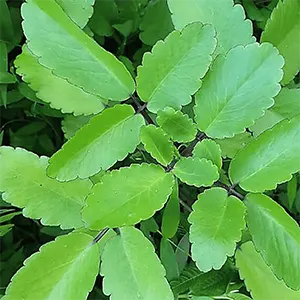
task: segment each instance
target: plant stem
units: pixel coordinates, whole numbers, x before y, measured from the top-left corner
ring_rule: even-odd
[[[244,196],[235,190],[233,186],[229,186],[219,181],[218,181],[214,184],[216,185],[222,187],[227,190],[229,194],[231,194],[235,196],[241,200],[244,200]]]
[[[192,209],[180,198],[179,197],[179,201],[182,206],[189,212],[191,213],[192,211]]]
[[[144,104],[144,105],[141,104],[136,96],[132,94],[131,97],[131,98],[136,106],[137,108],[137,113],[141,113],[143,117],[144,117],[148,124],[154,124],[153,120],[151,118],[146,110],[146,106],[148,105]]]
[[[100,241],[100,240],[109,230],[109,228],[107,227],[105,228],[99,232],[95,238],[94,239],[92,243],[93,244],[95,244]]]

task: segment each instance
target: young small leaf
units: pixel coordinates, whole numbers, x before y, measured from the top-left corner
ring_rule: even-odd
[[[205,23],[211,24],[216,28],[218,44],[214,56],[220,54],[225,54],[232,48],[238,45],[246,45],[254,42],[254,38],[252,36],[252,26],[250,21],[245,19],[245,14],[241,5],[234,5],[233,0],[168,0],[168,4],[172,15],[172,19],[176,29],[180,30],[190,23],[198,21]]]
[[[279,279],[283,279],[286,284],[293,289],[300,290],[300,230],[297,224],[285,211],[282,207],[266,195],[260,194],[249,194],[246,196],[247,214],[247,223],[255,246],[274,273]]]
[[[299,19],[300,11],[300,1],[285,1],[279,0],[277,6],[273,11],[271,17],[269,18],[261,38],[261,42],[270,42],[276,47],[283,56],[285,60],[285,64],[283,68],[284,74],[282,81],[283,85],[290,82],[300,69],[300,17]]]
[[[193,151],[193,156],[201,159],[204,158],[208,160],[209,160],[221,170],[222,164],[221,149],[219,145],[214,141],[209,139],[206,139],[202,141],[197,143]]]
[[[153,125],[149,125],[141,128],[140,137],[146,151],[150,153],[152,157],[156,159],[160,163],[165,166],[171,163],[176,150],[174,146],[169,138],[162,129],[157,127]]]
[[[87,92],[101,97],[105,99],[111,99],[117,101],[121,101],[128,98],[130,94],[134,91],[134,82],[130,74],[122,63],[115,58],[112,54],[102,48],[91,38],[82,31],[68,16],[54,0],[30,0],[22,4],[21,12],[24,20],[22,24],[24,33],[28,41],[28,48],[34,55],[39,57],[39,62],[50,70],[56,75],[65,79],[83,89]]]
[[[171,300],[175,300],[165,277],[165,271],[154,251],[153,245],[139,230],[131,227],[120,228],[120,234],[110,240],[107,244],[102,255],[101,274],[104,278],[103,283],[103,290],[106,295],[111,295],[111,299],[118,300],[152,300],[156,299]]]
[[[57,152],[51,157],[49,166],[47,170],[48,175],[56,178],[60,181],[72,180],[78,177],[82,178],[86,178],[95,174],[101,170],[105,170],[112,166],[116,161],[124,159],[128,153],[133,152],[140,141],[140,129],[144,122],[142,115],[134,115],[134,111],[132,107],[124,104],[125,105],[116,105],[113,107],[105,110],[91,119],[89,123],[81,128],[68,142],[63,145],[62,149]]]
[[[244,215],[245,213],[245,207],[239,199],[233,196],[227,196],[227,190],[220,188],[212,188],[198,195],[198,200],[194,203],[192,212],[188,220],[191,224],[190,231],[190,240],[192,244],[192,257],[198,268],[202,271],[206,272],[212,269],[219,270],[224,264],[229,256],[233,256],[236,246],[236,242],[240,241],[242,235],[242,231],[245,227]]]
[[[255,249],[252,242],[247,242],[241,246],[241,248],[237,250],[236,255],[236,263],[239,270],[240,276],[245,282],[246,287],[251,294],[253,299],[264,300],[272,300],[276,299],[285,300],[298,300],[300,296],[300,291],[295,291],[289,288],[285,285],[283,281],[279,281],[265,262],[259,253]]]
[[[240,151],[231,162],[229,170],[229,175],[232,183],[240,185],[244,190],[254,192],[262,192],[266,190],[275,189],[277,184],[287,181],[291,179],[291,174],[300,170],[300,162],[299,158],[300,148],[300,143],[296,142],[300,140],[300,117],[296,116],[291,120],[283,120],[271,129],[266,131]]]
[[[174,184],[173,177],[170,173],[165,173],[161,166],[150,164],[144,164],[140,165],[134,164],[129,167],[125,167],[111,172],[103,176],[101,182],[97,184],[93,187],[92,194],[88,196],[87,203],[82,212],[83,219],[89,229],[98,230],[108,227],[113,228],[128,225],[132,225],[149,218],[158,210],[161,209],[171,193]]]
[[[210,70],[203,81],[203,85],[197,93],[195,100],[195,119],[199,129],[211,137],[216,138],[232,137],[236,134],[241,133],[248,127],[252,125],[254,121],[263,115],[265,110],[272,106],[274,102],[273,97],[277,95],[280,90],[279,83],[282,77],[282,67],[284,63],[283,58],[279,55],[278,50],[268,43],[261,44],[255,43],[245,47],[240,45],[230,50],[225,56],[221,55],[216,58]],[[226,77],[222,74],[231,74]]]
[[[196,127],[192,120],[187,116],[189,115],[184,114],[180,111],[176,111],[172,108],[168,107],[163,110],[158,112],[157,121],[158,125],[175,141],[180,142],[190,142],[195,138],[197,131]]]
[[[219,176],[218,170],[217,166],[213,165],[212,162],[206,159],[201,159],[197,157],[182,157],[176,164],[173,170],[174,175],[178,177],[181,181],[191,185],[199,187],[204,186],[211,186],[214,182],[218,180]]]
[[[189,255],[190,248],[189,235],[187,232],[181,239],[179,242],[175,252],[176,259],[180,275],[186,265]]]
[[[80,213],[84,205],[86,196],[91,192],[92,183],[88,180],[78,180],[66,183],[61,183],[48,177],[45,172],[48,165],[48,158],[44,156],[40,157],[24,149],[18,148],[14,149],[10,147],[2,146],[0,149],[0,167],[1,171],[0,182],[0,192],[4,192],[2,196],[5,201],[23,209],[22,214],[33,219],[41,219],[41,224],[55,226],[60,225],[62,229],[77,228],[83,226]]]
[[[174,31],[168,35],[164,41],[158,41],[154,46],[151,52],[144,53],[142,65],[137,69],[138,75],[136,79],[137,85],[137,91],[141,99],[145,102],[149,102],[147,107],[152,112],[156,112],[169,106],[175,109],[180,109],[182,105],[185,105],[191,102],[191,97],[199,88],[201,84],[201,79],[207,71],[212,59],[211,55],[214,50],[216,45],[216,41],[214,37],[215,32],[211,25],[203,25],[200,23],[193,23],[184,28],[182,32],[178,31]]]
[[[63,299],[67,300],[80,299],[87,299],[88,294],[93,288],[98,271],[99,265],[99,252],[97,244],[92,245],[93,237],[83,233],[73,233],[59,237],[54,241],[50,242],[42,246],[40,250],[25,260],[24,265],[13,277],[11,282],[6,290],[6,295],[2,298],[3,300],[26,299],[38,299],[42,300],[53,299]]]

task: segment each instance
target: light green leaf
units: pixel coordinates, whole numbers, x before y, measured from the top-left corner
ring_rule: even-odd
[[[252,242],[248,242],[243,244],[240,249],[236,253],[236,264],[239,270],[240,277],[245,280],[246,287],[251,294],[254,300],[272,300],[276,299],[285,300],[298,300],[300,296],[300,291],[294,291],[290,289],[285,285],[283,281],[278,280],[264,261],[260,254],[256,252]]]
[[[218,170],[217,166],[213,165],[212,162],[206,159],[201,159],[197,157],[182,157],[176,164],[173,170],[174,175],[178,177],[181,181],[191,185],[199,187],[202,186],[211,186],[214,182],[218,180],[219,176]]]
[[[300,17],[299,19],[300,11],[300,1],[291,0],[285,1],[279,0],[277,6],[273,11],[271,17],[269,18],[261,38],[261,42],[270,42],[277,47],[279,51],[283,56],[285,60],[285,64],[283,68],[284,72],[284,76],[282,80],[283,85],[290,82],[300,69]]]
[[[82,212],[83,219],[89,229],[98,230],[108,227],[112,228],[139,223],[141,220],[145,220],[151,217],[156,211],[161,209],[171,193],[174,184],[173,177],[170,173],[165,173],[161,166],[151,164],[134,164],[129,167],[125,167],[111,172],[103,176],[101,182],[97,184],[93,187],[92,194],[88,196],[87,203]]]
[[[252,25],[250,21],[245,19],[245,14],[241,5],[234,5],[233,0],[184,0],[186,1],[178,0],[168,0],[168,4],[172,15],[172,19],[176,29],[180,30],[190,23],[198,21],[211,24],[216,28],[218,44],[214,56],[221,54],[225,54],[232,48],[238,45],[246,45],[254,42],[254,38],[252,36]]]
[[[292,174],[300,170],[300,162],[299,158],[300,148],[300,143],[296,142],[300,140],[300,117],[295,117],[291,120],[283,120],[272,128],[266,131],[240,151],[231,162],[229,169],[229,175],[232,183],[240,185],[244,190],[254,192],[262,192],[266,190],[275,189],[277,184],[290,180],[292,176]]]
[[[222,153],[222,157],[227,158],[225,157],[232,158],[233,158],[239,150],[245,147],[253,138],[249,132],[244,132],[234,136],[233,138],[217,139],[214,140],[221,148]]]
[[[89,122],[92,116],[81,116],[67,115],[62,121],[62,130],[64,133],[65,138],[68,140],[74,136],[76,132]]]
[[[176,180],[171,194],[164,210],[162,218],[162,231],[163,237],[167,238],[171,238],[176,234],[180,220],[180,210],[178,190],[178,185],[177,180]]]
[[[154,1],[149,1],[147,6],[144,12],[139,28],[141,32],[139,36],[143,43],[149,45],[154,45],[157,41],[165,38],[174,28],[171,18],[170,12],[167,4],[167,0],[156,0]]]
[[[83,89],[87,92],[104,98],[119,101],[127,99],[134,90],[134,83],[130,74],[121,62],[116,59],[113,55],[102,48],[91,38],[87,35],[68,17],[57,3],[53,0],[27,0],[27,3],[22,4],[21,12],[24,20],[22,25],[26,37],[28,41],[28,48],[34,55],[39,57],[39,62],[44,66],[51,70],[54,74],[67,80],[71,83]]]
[[[247,222],[255,247],[259,251],[266,262],[270,266],[274,273],[279,279],[283,279],[288,286],[294,289],[300,289],[300,229],[296,222],[285,211],[282,207],[266,195],[260,194],[249,194],[246,196],[247,214]]]
[[[227,297],[229,297],[229,299],[236,300],[251,300],[251,298],[243,294],[234,292],[235,293],[231,293],[227,294]]]
[[[190,244],[189,239],[189,235],[187,232],[181,239],[179,242],[175,252],[176,259],[179,271],[179,273],[181,273],[185,267],[189,256]]]
[[[210,70],[203,81],[203,85],[197,93],[195,100],[195,119],[199,129],[211,137],[216,138],[233,137],[235,134],[242,133],[246,127],[253,125],[254,121],[259,118],[264,114],[265,110],[272,106],[274,102],[273,98],[277,95],[280,90],[279,83],[282,77],[283,58],[279,55],[278,50],[268,43],[261,44],[255,43],[245,47],[243,46],[238,46],[229,51],[225,56],[221,55],[216,58]],[[224,76],[224,74],[230,74],[230,76]]]
[[[195,138],[197,131],[196,127],[192,120],[187,116],[189,115],[184,114],[180,111],[176,111],[172,108],[168,107],[163,110],[158,112],[157,121],[158,125],[175,141],[180,142],[190,142]]]
[[[222,164],[221,149],[219,145],[214,141],[209,139],[205,139],[202,141],[197,143],[193,151],[193,156],[201,159],[204,158],[208,160],[209,160],[221,170]]]
[[[174,31],[168,35],[164,41],[158,41],[152,49],[152,52],[146,52],[143,57],[142,66],[139,66],[137,70],[138,75],[136,79],[137,85],[137,91],[141,99],[145,102],[149,102],[147,106],[151,112],[156,112],[169,106],[175,109],[181,109],[182,105],[190,103],[192,99],[191,96],[198,90],[201,85],[201,79],[207,71],[212,59],[211,55],[215,48],[216,44],[214,28],[210,24],[204,25],[200,23],[194,23],[184,28],[182,32],[178,31]]]
[[[242,231],[245,227],[244,215],[245,213],[245,207],[239,199],[233,196],[228,196],[226,190],[221,188],[211,188],[198,195],[198,199],[193,206],[193,211],[190,215],[188,220],[191,224],[190,231],[190,240],[192,244],[192,257],[198,268],[202,271],[206,272],[212,269],[220,269],[226,261],[228,256],[233,256],[236,246],[236,242],[240,241],[242,235]]]
[[[105,170],[112,166],[116,161],[124,159],[129,153],[133,152],[140,141],[140,129],[144,122],[142,115],[134,115],[134,110],[130,105],[116,105],[107,109],[92,118],[89,123],[76,132],[75,136],[71,138],[68,142],[63,145],[62,149],[57,152],[51,157],[49,166],[46,173],[51,177],[55,177],[60,181],[72,180],[78,177],[82,178],[86,178],[95,174],[101,170]]]
[[[101,274],[104,278],[103,285],[103,290],[106,295],[111,295],[110,299],[119,300],[152,300],[156,299],[171,300],[175,300],[165,277],[165,271],[154,251],[154,247],[151,243],[139,230],[132,227],[120,228],[120,234],[110,240],[107,244],[102,255]]]
[[[146,151],[150,153],[152,157],[156,159],[160,163],[165,166],[171,163],[176,149],[171,141],[165,132],[160,128],[153,125],[149,125],[141,128],[140,137]]]
[[[6,290],[6,295],[1,299],[6,300],[22,299],[27,300],[37,299],[41,300],[58,299],[70,300],[79,299],[87,299],[88,294],[93,288],[98,271],[99,265],[99,252],[97,244],[92,245],[93,237],[83,233],[72,233],[70,234],[61,236],[50,242],[42,246],[40,250],[25,260],[24,265],[13,277],[11,282]]]
[[[51,70],[43,66],[38,62],[38,58],[33,55],[29,50],[27,46],[24,46],[21,54],[16,58],[15,63],[16,71],[29,86],[36,92],[36,96],[45,102],[50,104],[52,108],[61,110],[64,113],[73,113],[76,115],[82,114],[87,115],[100,112],[104,109],[104,103],[107,101],[97,96],[86,92],[79,87],[62,78],[55,76]]]
[[[77,24],[80,28],[83,28],[87,23],[90,17],[92,16],[93,12],[93,7],[95,0],[55,0],[60,6],[66,14],[70,17],[73,22]]]
[[[0,149],[0,168],[1,172],[0,181],[0,191],[5,193],[2,196],[5,201],[23,209],[22,213],[26,217],[34,219],[41,219],[41,224],[55,226],[60,225],[62,229],[77,228],[83,226],[81,218],[80,212],[84,205],[86,196],[91,192],[92,183],[88,180],[78,180],[66,183],[61,183],[48,177],[45,171],[48,164],[48,158],[44,156],[40,157],[24,149],[2,146]]]

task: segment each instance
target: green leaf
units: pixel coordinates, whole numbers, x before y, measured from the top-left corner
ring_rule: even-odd
[[[104,278],[103,285],[103,290],[106,295],[111,295],[111,299],[118,300],[152,300],[156,299],[173,300],[174,298],[165,277],[165,271],[154,251],[153,245],[140,231],[132,227],[120,228],[120,234],[110,240],[107,244],[102,255],[101,274]]]
[[[279,281],[272,272],[270,268],[266,264],[260,254],[256,252],[252,242],[247,242],[241,246],[241,248],[237,250],[236,255],[236,264],[239,270],[240,275],[242,279],[244,279],[247,288],[250,292],[254,300],[272,300],[276,299],[287,300],[298,300],[300,296],[300,291],[294,291],[290,289],[285,285],[283,281]]]
[[[251,300],[251,298],[243,294],[234,292],[235,293],[231,293],[227,294],[227,297],[229,297],[229,299],[236,300]]]
[[[266,262],[271,268],[274,273],[279,279],[283,279],[288,286],[294,289],[300,289],[300,230],[295,220],[288,215],[282,207],[266,195],[260,194],[249,194],[246,196],[247,214],[247,222],[255,247],[259,251]]]
[[[174,175],[178,177],[181,181],[190,185],[197,186],[197,187],[204,186],[211,186],[214,182],[218,180],[219,176],[218,170],[217,166],[213,165],[212,162],[206,159],[201,159],[197,157],[182,157],[176,164],[173,170]]]
[[[150,153],[152,157],[156,159],[160,163],[165,166],[171,163],[176,149],[167,135],[162,129],[157,127],[154,125],[149,125],[141,128],[140,137],[146,151]]]
[[[190,244],[189,239],[189,235],[188,233],[184,235],[179,242],[175,252],[176,259],[179,271],[179,273],[181,273],[185,267],[189,256]]]
[[[93,7],[95,0],[55,0],[60,6],[66,14],[70,17],[73,22],[77,24],[80,28],[83,28],[87,23],[90,17],[92,16],[93,12]]]
[[[167,0],[156,0],[154,1],[150,1],[147,6],[144,12],[139,28],[141,32],[139,36],[143,43],[149,45],[154,45],[157,41],[165,38],[174,28],[171,18],[170,12],[167,4]]]
[[[61,236],[50,242],[42,246],[40,250],[25,260],[24,265],[13,277],[11,282],[6,290],[6,295],[1,299],[6,300],[22,299],[26,300],[35,299],[43,300],[50,299],[63,299],[67,300],[80,299],[86,299],[89,293],[93,288],[98,271],[99,265],[99,252],[97,244],[92,245],[93,237],[83,233],[72,233],[70,234]]]
[[[189,115],[184,114],[180,111],[176,111],[172,108],[168,107],[163,110],[158,112],[157,121],[158,125],[175,141],[180,142],[190,142],[195,138],[197,131],[196,127],[192,120],[187,116]]]
[[[273,11],[271,17],[269,18],[264,31],[261,38],[261,42],[270,42],[277,47],[279,51],[283,56],[285,60],[285,64],[283,68],[284,74],[282,81],[283,84],[286,84],[290,82],[300,69],[300,20],[299,16],[300,12],[300,1],[285,1],[279,0],[277,6]]]
[[[161,166],[151,164],[134,164],[129,167],[124,167],[118,170],[115,170],[103,176],[101,182],[95,185],[92,190],[92,194],[88,196],[87,203],[82,212],[83,219],[89,229],[98,230],[108,227],[112,228],[139,223],[141,220],[145,220],[151,217],[156,211],[161,209],[171,193],[174,184],[172,175],[164,172]]]
[[[222,164],[221,149],[219,145],[214,141],[209,139],[205,139],[202,141],[197,143],[193,151],[193,156],[201,159],[204,158],[208,160],[209,160],[220,169],[222,168]]]
[[[130,105],[116,105],[107,109],[92,118],[89,123],[76,132],[75,136],[71,138],[68,142],[63,145],[62,149],[57,152],[51,157],[49,166],[47,172],[50,177],[55,177],[60,181],[72,180],[77,177],[86,178],[97,173],[101,170],[106,170],[112,166],[116,161],[124,159],[129,153],[133,152],[140,141],[140,129],[144,122],[142,115],[134,115],[134,110]]]
[[[61,110],[64,113],[73,113],[76,115],[82,114],[87,115],[100,112],[104,109],[104,104],[106,101],[98,96],[85,92],[84,90],[68,81],[53,74],[51,70],[41,65],[38,60],[29,50],[27,46],[24,46],[21,54],[16,58],[14,63],[15,65],[17,74],[21,76],[24,81],[35,91],[37,97],[47,103],[49,103],[52,108]]]
[[[0,3],[1,18],[0,21],[0,40],[7,43],[14,43],[15,39],[14,34],[14,30],[11,18],[11,15],[7,4],[6,1],[1,0]]]
[[[265,110],[272,106],[274,102],[273,98],[277,95],[280,90],[279,82],[282,77],[283,58],[279,55],[278,50],[268,43],[260,44],[255,43],[245,47],[241,46],[231,49],[225,56],[221,55],[216,58],[210,70],[203,81],[203,85],[197,93],[195,99],[195,120],[199,129],[211,137],[216,138],[232,137],[236,134],[244,132],[245,128],[253,125],[254,121],[259,118],[264,114]],[[222,74],[230,74],[230,76],[225,76]]]
[[[130,74],[121,62],[116,59],[113,55],[102,48],[91,38],[87,35],[68,17],[57,3],[53,0],[27,0],[27,3],[22,4],[23,27],[24,33],[28,41],[28,49],[35,55],[39,57],[39,62],[44,66],[51,70],[54,74],[83,89],[87,92],[104,98],[119,101],[127,99],[134,89],[134,83]]]
[[[167,238],[171,238],[176,234],[180,220],[180,210],[178,190],[178,185],[177,180],[176,180],[171,194],[164,210],[162,218],[162,231],[163,237]]]
[[[296,201],[297,189],[297,177],[298,176],[294,175],[291,180],[287,183],[287,193],[289,208],[292,209],[295,199]]]
[[[203,25],[200,23],[194,23],[184,28],[182,31],[174,31],[168,35],[164,41],[158,41],[152,49],[152,52],[144,53],[142,65],[138,67],[137,71],[138,75],[136,79],[137,85],[137,91],[141,99],[145,102],[149,102],[147,108],[152,112],[156,112],[169,106],[175,109],[181,109],[182,105],[189,104],[192,100],[191,96],[198,90],[201,85],[201,79],[207,71],[212,59],[211,55],[214,50],[216,45],[216,41],[214,37],[215,32],[211,25]]]
[[[167,239],[163,238],[162,237],[160,244],[160,259],[166,271],[166,277],[168,281],[175,279],[179,277],[179,272],[175,255],[173,248],[171,244]]]
[[[76,132],[89,122],[92,116],[81,116],[67,115],[62,121],[62,130],[64,133],[65,138],[68,140],[74,136]]]
[[[242,202],[237,198],[233,196],[228,196],[226,190],[221,188],[211,188],[198,195],[198,199],[193,205],[193,211],[190,215],[188,220],[191,224],[190,231],[190,240],[192,244],[192,257],[198,268],[202,271],[206,272],[212,269],[220,269],[226,261],[228,256],[233,256],[236,246],[236,242],[240,241],[245,224],[244,218],[245,208]]]
[[[187,0],[183,1],[179,0],[168,0],[168,4],[172,15],[172,19],[176,29],[180,30],[190,23],[198,21],[205,23],[211,24],[216,28],[218,44],[214,56],[221,54],[225,54],[232,48],[238,45],[246,45],[254,42],[254,38],[252,36],[252,26],[250,21],[245,19],[245,14],[241,5],[234,5],[233,0]]]
[[[295,117],[291,120],[283,120],[271,129],[266,131],[240,151],[231,162],[229,170],[229,175],[232,183],[240,185],[244,190],[254,192],[262,192],[266,190],[275,189],[277,184],[290,180],[292,176],[291,174],[300,170],[300,162],[299,158],[300,148],[300,144],[294,141],[300,141],[300,117]]]
[[[227,158],[225,157],[232,158],[233,158],[239,150],[243,148],[252,140],[252,135],[248,132],[244,132],[234,136],[233,138],[217,139],[213,140],[221,147],[222,157]]]
[[[60,225],[62,229],[77,228],[83,226],[81,218],[80,212],[84,205],[86,196],[90,193],[92,185],[89,180],[78,180],[66,183],[60,183],[48,177],[45,171],[48,164],[48,158],[44,156],[40,157],[24,149],[18,148],[14,149],[10,147],[2,146],[0,149],[0,167],[1,171],[0,182],[0,191],[5,193],[2,196],[5,201],[23,209],[23,215],[33,219],[41,219],[41,224],[55,226]]]

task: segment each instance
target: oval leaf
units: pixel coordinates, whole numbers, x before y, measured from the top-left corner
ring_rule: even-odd
[[[152,300],[156,299],[171,300],[175,300],[165,277],[165,271],[154,251],[154,247],[151,243],[139,230],[132,227],[125,227],[120,229],[120,234],[110,240],[107,244],[102,255],[101,274],[104,278],[103,285],[103,290],[106,295],[111,295],[111,299],[118,300]]]
[[[171,193],[174,182],[171,174],[165,173],[161,166],[150,164],[144,164],[140,165],[134,164],[129,167],[125,167],[111,172],[101,178],[101,182],[97,184],[93,187],[92,193],[87,199],[87,206],[83,208],[82,215],[84,221],[90,229],[99,230],[108,227],[113,228],[128,225],[132,225],[149,218],[158,210],[161,209]]]
[[[211,186],[214,182],[218,180],[219,176],[218,170],[217,166],[213,165],[212,162],[206,159],[201,159],[197,157],[193,158],[194,157],[182,157],[176,164],[173,170],[174,175],[178,177],[182,182],[199,187],[202,186]]]
[[[188,220],[191,224],[190,231],[190,240],[192,244],[192,257],[198,268],[202,271],[206,272],[212,269],[219,270],[224,264],[229,256],[233,256],[236,246],[236,242],[240,241],[242,235],[242,231],[245,227],[244,215],[245,213],[245,207],[239,199],[233,196],[227,196],[227,190],[220,188],[212,188],[198,195],[198,199],[193,206],[193,211],[190,215]]]
[[[134,90],[134,82],[130,74],[122,63],[115,58],[112,54],[102,48],[91,38],[87,35],[68,17],[60,6],[53,0],[28,0],[27,3],[23,3],[21,10],[22,16],[24,20],[22,24],[24,33],[28,41],[28,46],[30,50],[35,56],[39,57],[39,62],[46,67],[51,70],[54,74],[67,80],[71,83],[80,87],[89,93],[94,94],[106,99],[110,99],[120,101],[127,99]]]
[[[283,279],[288,286],[294,289],[300,289],[300,230],[297,224],[285,211],[282,207],[266,195],[258,194],[249,194],[246,196],[247,214],[247,222],[255,247],[259,251],[266,262],[271,268],[275,274],[279,279]]]
[[[263,115],[265,110],[273,105],[274,101],[272,97],[276,96],[280,90],[279,83],[282,77],[283,58],[279,55],[278,50],[270,44],[266,43],[261,45],[255,43],[245,47],[239,46],[229,51],[225,56],[221,55],[217,57],[208,73],[203,81],[203,85],[197,93],[195,100],[195,120],[198,124],[198,128],[209,136],[215,138],[233,137],[236,134],[243,132],[245,128],[251,126],[255,120],[259,118]],[[224,74],[230,74],[225,77]]]
[[[300,148],[300,143],[296,142],[300,140],[300,117],[296,117],[291,120],[284,120],[276,125],[271,129],[266,131],[240,151],[231,162],[229,170],[229,174],[231,181],[235,184],[239,184],[245,191],[260,192],[276,188],[277,184],[290,180],[292,176],[291,174],[300,170],[300,162],[299,158]]]
[[[171,163],[176,149],[169,138],[162,129],[157,127],[153,125],[150,125],[142,127],[140,137],[146,151],[150,153],[152,157],[156,159],[160,163],[165,166]]]
[[[105,110],[98,115],[93,117],[89,123],[76,132],[75,136],[63,145],[62,149],[57,152],[51,157],[49,166],[47,169],[47,175],[54,177],[61,181],[72,180],[78,177],[82,178],[86,178],[95,174],[101,170],[105,170],[112,166],[116,161],[124,159],[130,152],[133,152],[140,141],[139,135],[141,126],[145,124],[142,115],[134,115],[134,109],[128,105],[116,105],[113,107]]]
[[[174,31],[168,35],[164,41],[158,41],[153,48],[151,52],[144,53],[142,65],[137,70],[138,75],[136,79],[137,85],[137,91],[141,99],[145,102],[149,102],[147,107],[152,112],[156,112],[163,109],[168,106],[178,109],[183,105],[190,103],[192,99],[191,97],[199,88],[201,84],[200,78],[204,76],[207,71],[212,59],[211,55],[214,50],[216,45],[216,41],[214,37],[215,32],[211,25],[203,25],[200,23],[195,23],[186,27],[181,31]]]
[[[78,180],[66,183],[62,183],[50,178],[46,175],[46,169],[48,165],[48,158],[44,156],[40,157],[24,149],[18,148],[14,149],[10,147],[1,146],[0,149],[0,168],[1,172],[0,181],[0,191],[3,192],[3,200],[23,209],[23,215],[33,219],[41,219],[41,224],[55,226],[60,225],[62,229],[83,227],[80,212],[84,205],[86,196],[91,192],[92,183],[88,180]]]
[[[6,290],[6,295],[1,299],[6,300],[22,299],[26,300],[37,299],[41,300],[56,299],[72,300],[75,299],[87,299],[88,294],[93,288],[98,271],[99,265],[99,251],[96,243],[92,245],[93,237],[83,233],[71,233],[71,234],[58,237],[55,241],[50,242],[42,246],[39,251],[25,260],[24,265],[13,277],[11,282]]]

